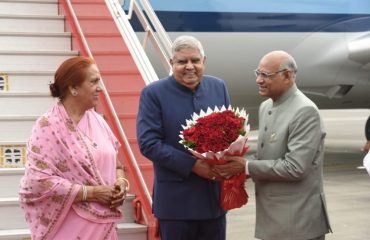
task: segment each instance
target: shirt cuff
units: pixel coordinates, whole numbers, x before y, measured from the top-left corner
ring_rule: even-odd
[[[245,166],[245,171],[247,176],[249,176],[249,171],[248,166],[249,162],[247,159]]]

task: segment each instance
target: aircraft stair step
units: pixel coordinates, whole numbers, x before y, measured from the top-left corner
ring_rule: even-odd
[[[0,114],[0,131],[1,133],[0,137],[0,141],[21,141],[29,138],[30,137],[32,128],[35,123],[36,119],[40,116],[1,116]]]
[[[118,239],[123,240],[146,240],[147,238],[147,227],[144,225],[133,223],[122,223],[117,225]],[[30,240],[30,231],[27,229],[12,229],[8,230],[0,230],[0,240]]]
[[[31,240],[30,236],[30,232],[29,229],[11,229],[9,230],[0,230],[0,240]]]
[[[0,92],[35,92],[42,91],[49,92],[49,84],[53,82],[54,78],[54,71],[13,71],[1,72],[0,70]]]
[[[95,16],[99,17],[104,16],[109,16],[111,15],[106,5],[105,1],[99,1],[85,0],[74,0],[73,3],[73,8],[77,16],[84,16],[88,17]]]
[[[43,114],[48,109],[56,103],[57,99],[52,98],[48,92],[38,93],[12,93],[4,93],[0,94],[0,107],[2,116],[39,116]]]
[[[47,15],[53,14],[57,15],[58,13],[58,0],[0,0],[0,14],[7,14],[10,12],[13,14],[21,15],[24,14]]]
[[[81,26],[83,26],[83,29],[85,34],[94,33],[111,33],[116,32],[117,28],[115,23],[111,16],[79,16],[78,18]]]
[[[19,205],[18,198],[19,197],[10,197],[6,198],[0,198],[0,229],[11,229],[26,228],[28,227],[25,218],[24,214],[22,210]],[[19,183],[18,181],[18,187],[16,188],[18,191],[19,187]]]
[[[106,71],[115,71],[119,70],[124,71],[135,71],[137,68],[128,51],[95,51],[94,54],[94,58],[98,64],[99,65],[99,69]]]
[[[145,87],[145,83],[142,81],[142,77],[138,71],[129,71],[117,70],[113,71],[101,70],[101,74],[105,85],[108,91],[114,91],[118,89],[121,89],[123,85],[124,87],[125,85],[124,90],[129,92],[136,91],[140,92],[143,87]]]
[[[117,114],[121,115],[124,114],[132,114],[136,115],[137,114],[137,110],[139,106],[138,99],[140,96],[140,91],[124,91],[116,92],[110,91],[110,96],[112,100],[113,104],[116,104],[116,108]]]
[[[90,48],[91,48],[98,51],[113,51],[117,50],[117,46],[123,45],[122,44],[123,39],[121,35],[117,33],[111,33],[105,32],[107,33],[89,33],[85,34],[85,36],[88,42]],[[123,49],[127,51],[127,47]]]
[[[24,173],[24,168],[0,168],[0,190],[1,188],[0,195],[0,199],[4,198],[8,198],[16,196],[18,196],[18,193],[20,180]]]
[[[118,239],[123,240],[147,240],[147,226],[135,223],[119,223],[121,224],[117,224],[117,227]]]
[[[0,32],[64,32],[64,16],[50,15],[20,15],[0,14]]]
[[[56,51],[67,50],[71,50],[71,33],[58,32],[54,33],[47,33],[39,32],[41,33],[18,32],[17,33],[11,32],[0,32],[0,51],[2,50],[7,51],[11,50],[20,51],[37,51],[41,49],[44,50]]]
[[[79,55],[77,51],[0,51],[0,60],[1,72],[14,71],[41,71],[56,70],[63,61],[71,57]]]

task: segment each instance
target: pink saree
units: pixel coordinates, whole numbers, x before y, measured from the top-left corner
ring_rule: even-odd
[[[117,239],[116,223],[121,217],[121,212],[117,209],[111,209],[98,203],[90,202],[73,203],[75,197],[82,185],[113,185],[116,178],[116,155],[119,143],[104,120],[93,110],[88,110],[76,126],[69,117],[62,104],[58,103],[38,119],[32,130],[32,134],[27,146],[27,160],[25,174],[22,179],[19,193],[21,207],[25,213],[26,220],[30,228],[33,240],[45,239],[61,240],[74,239],[104,239],[113,240]]]

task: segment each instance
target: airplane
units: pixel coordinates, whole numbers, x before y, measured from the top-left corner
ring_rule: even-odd
[[[288,52],[296,59],[298,67],[297,86],[322,109],[370,108],[370,0],[287,0],[283,1],[265,0],[254,1],[238,0],[191,0],[183,1],[161,0],[149,0],[160,21],[172,40],[183,34],[193,35],[201,41],[205,49],[206,61],[206,74],[214,75],[224,79],[229,90],[233,106],[244,107],[250,114],[250,120],[252,128],[256,128],[258,106],[263,99],[258,95],[258,91],[253,70],[257,68],[260,58],[269,51],[276,50],[283,50]],[[163,70],[159,61],[151,61],[160,78],[169,74]],[[149,49],[148,55],[151,59],[152,54]],[[137,28],[137,32],[142,31]]]

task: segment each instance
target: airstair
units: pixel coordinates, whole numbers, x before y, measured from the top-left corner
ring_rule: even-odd
[[[151,163],[140,154],[137,144],[135,124],[140,91],[147,83],[157,79],[156,75],[140,46],[118,1],[108,0],[0,0],[0,190],[0,239],[8,240],[19,239],[30,239],[30,234],[22,212],[19,207],[18,198],[19,181],[23,174],[26,157],[26,143],[35,120],[56,102],[49,94],[48,84],[53,81],[53,75],[57,68],[64,60],[73,56],[82,55],[93,57],[100,70],[104,84],[104,92],[100,97],[102,102],[97,109],[105,118],[122,144],[119,154],[133,188],[128,201],[123,205],[124,218],[118,225],[119,239],[155,239],[156,223],[151,211],[151,201],[149,189],[151,190],[153,174]],[[138,10],[138,5],[133,1],[130,8]],[[147,21],[143,17],[140,21]]]

